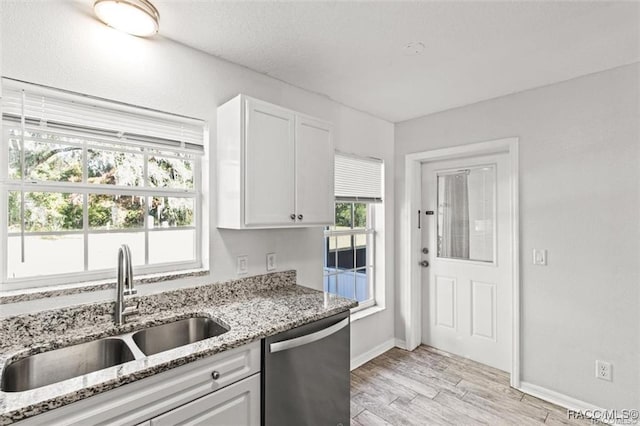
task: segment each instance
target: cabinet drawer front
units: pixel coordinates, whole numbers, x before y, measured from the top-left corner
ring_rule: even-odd
[[[151,426],[198,425],[206,426],[227,425],[245,426],[258,425],[260,421],[260,375],[257,374],[241,381],[175,409],[151,420]]]
[[[208,394],[256,373],[260,371],[260,342],[254,342],[249,345],[223,352],[123,386],[45,413],[26,420],[20,424],[28,425],[67,426],[76,425],[80,426],[93,425],[135,425]],[[218,372],[218,379],[213,379],[212,375],[214,371]]]

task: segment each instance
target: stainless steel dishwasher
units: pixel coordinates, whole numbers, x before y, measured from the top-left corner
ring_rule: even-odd
[[[316,426],[348,426],[350,422],[350,328],[349,311],[342,313],[263,339],[262,398],[262,426]]]

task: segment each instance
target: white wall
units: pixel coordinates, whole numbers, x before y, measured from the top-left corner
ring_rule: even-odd
[[[200,118],[208,121],[211,131],[210,156],[212,169],[208,199],[215,201],[215,161],[216,107],[240,92],[330,121],[334,124],[336,148],[346,151],[379,157],[385,160],[388,172],[387,187],[387,209],[386,277],[388,282],[387,309],[383,312],[354,323],[352,356],[356,356],[381,342],[393,338],[393,124],[343,106],[319,95],[308,92],[242,67],[218,59],[159,36],[152,39],[135,38],[106,27],[93,18],[91,7],[92,1],[66,2],[58,0],[43,2],[19,1],[3,2],[2,27],[2,75],[23,80]],[[322,289],[323,238],[321,229],[233,231],[215,229],[215,209],[211,209],[210,219],[211,277],[206,281],[216,281],[235,277],[236,255],[249,254],[250,274],[265,273],[265,253],[276,252],[279,270],[297,269],[299,284]]]
[[[395,129],[397,210],[396,229],[399,229],[404,183],[404,156],[409,153],[515,136],[520,138],[520,162],[522,350],[522,380],[604,408],[638,408],[640,402],[640,67],[636,64],[400,123]],[[600,381],[594,377],[596,358],[613,362],[613,382]],[[548,248],[548,267],[534,266],[531,262],[533,248]],[[401,339],[405,335],[402,313],[397,309],[396,332]]]

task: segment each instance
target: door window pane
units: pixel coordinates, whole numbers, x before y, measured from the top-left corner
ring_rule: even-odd
[[[437,239],[438,257],[490,262],[494,261],[495,197],[495,166],[486,166],[438,175],[438,196]]]

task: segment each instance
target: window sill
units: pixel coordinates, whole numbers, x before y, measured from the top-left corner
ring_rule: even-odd
[[[45,287],[15,290],[0,291],[0,305],[28,301],[46,298],[112,289],[116,287],[116,282],[112,279],[69,284],[64,284]],[[156,283],[160,282],[185,278],[204,276],[209,274],[209,269],[194,269],[163,273],[158,273],[136,276],[134,280],[135,285]]]
[[[356,321],[367,317],[383,311],[386,309],[378,305],[374,305],[364,309],[353,311],[350,316],[351,318],[351,323]]]

